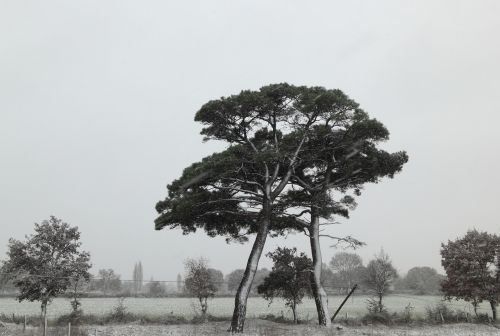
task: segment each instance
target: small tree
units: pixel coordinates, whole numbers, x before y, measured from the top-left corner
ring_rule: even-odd
[[[369,262],[366,268],[365,279],[365,284],[378,299],[369,301],[369,310],[373,312],[380,313],[384,312],[385,310],[383,303],[383,298],[387,293],[392,283],[398,277],[397,272],[393,266],[388,254],[386,254],[382,249],[376,257]]]
[[[244,269],[236,269],[226,275],[226,280],[228,288],[228,291],[233,292],[237,290],[242,278],[244,273]]]
[[[166,291],[166,289],[164,285],[161,282],[157,281],[155,281],[152,277],[151,279],[147,286],[148,292],[149,295],[153,297],[160,297],[164,295]]]
[[[292,309],[294,322],[297,323],[297,305],[301,303],[305,294],[310,293],[310,274],[312,271],[312,261],[303,253],[297,254],[296,248],[290,249],[285,247],[283,248],[278,248],[273,252],[268,253],[267,256],[273,260],[274,265],[268,276],[264,279],[264,283],[258,286],[258,290],[259,294],[263,294],[264,298],[271,303],[274,297],[280,297],[285,300],[285,304]]]
[[[198,260],[192,259],[186,259],[185,264],[186,273],[185,280],[185,288],[188,293],[198,298],[201,307],[202,315],[205,319],[208,308],[208,299],[214,296],[217,291],[218,291],[217,280],[214,276],[214,272],[209,271],[207,259],[199,258]]]
[[[227,287],[230,292],[236,291],[238,288],[244,275],[245,270],[241,269],[237,269],[229,273],[226,277]],[[251,287],[250,293],[255,294],[259,293],[257,289],[259,285],[263,283],[265,278],[269,275],[270,271],[265,268],[261,268],[256,271],[255,275],[254,280]]]
[[[178,274],[177,277],[176,285],[177,287],[177,293],[179,294],[183,292],[183,289],[184,287],[181,274]]]
[[[4,265],[3,264],[0,268],[0,293],[14,293],[16,292],[16,288],[13,283],[11,278],[7,272],[7,271]]]
[[[363,267],[362,260],[360,256],[354,253],[342,252],[337,252],[332,258],[330,262],[330,267],[334,272],[338,274],[341,280],[342,285],[346,287],[348,292],[352,287],[356,278],[359,273],[359,269]]]
[[[209,268],[208,270],[210,274],[211,278],[213,282],[217,287],[217,291],[220,292],[223,290],[224,284],[224,276],[222,272],[222,271],[213,268]]]
[[[8,258],[3,269],[12,275],[14,285],[20,290],[17,298],[20,302],[25,300],[41,302],[41,315],[45,318],[48,304],[51,300],[67,290],[71,286],[72,282],[81,279],[89,279],[90,275],[88,271],[91,266],[89,253],[81,251],[80,233],[77,227],[72,227],[52,215],[48,220],[44,220],[41,224],[35,223],[35,233],[27,237],[24,242],[10,238],[7,254]],[[75,305],[77,310],[79,305]]]
[[[484,300],[489,302],[492,310],[493,319],[496,320],[497,316],[497,306],[499,301],[500,291],[500,237],[486,232],[479,232],[474,230],[468,232],[463,238],[443,244],[441,250],[442,264],[446,272],[447,277],[442,283],[442,289],[447,299],[455,298],[464,300],[472,303],[472,304],[477,315],[477,306]]]
[[[122,286],[120,275],[117,275],[113,269],[100,269],[98,272],[97,278],[95,282],[96,289],[100,290],[106,296],[109,292],[118,292],[121,290]]]
[[[77,258],[74,262],[74,271],[72,275],[70,280],[71,296],[71,300],[70,304],[72,309],[72,315],[74,322],[77,322],[77,319],[82,315],[81,304],[80,300],[81,294],[84,290],[89,284],[91,279],[91,275],[88,271],[90,267],[89,261],[86,255]]]
[[[434,294],[440,291],[440,285],[444,278],[442,275],[438,274],[434,268],[423,266],[425,267],[414,267],[409,270],[407,274],[403,280],[402,285],[407,289],[414,291],[418,294]]]

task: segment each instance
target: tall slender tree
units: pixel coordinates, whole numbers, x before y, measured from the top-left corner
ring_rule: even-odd
[[[134,265],[133,276],[133,286],[135,295],[137,295],[141,292],[143,285],[143,271],[142,262],[140,261]]]
[[[319,324],[328,326],[330,322],[326,294],[321,284],[322,261],[320,243],[320,236],[328,237],[347,244],[355,249],[363,243],[351,237],[342,238],[320,233],[320,225],[335,222],[334,216],[348,217],[349,212],[356,204],[353,197],[344,193],[352,190],[355,196],[359,196],[365,183],[378,183],[382,177],[392,177],[401,170],[408,157],[405,152],[389,153],[378,148],[379,143],[388,139],[390,133],[380,122],[371,118],[352,100],[340,92],[331,92],[322,96],[320,100],[324,105],[337,106],[338,112],[334,117],[314,126],[314,130],[303,145],[303,153],[290,181],[292,188],[284,198],[284,214],[291,216],[310,238],[311,252],[313,258],[312,289],[317,309]]]
[[[202,131],[206,138],[226,141],[231,146],[225,153],[212,156],[200,165],[194,165],[183,175],[191,177],[169,187],[170,198],[156,206],[162,215],[157,221],[157,228],[169,224],[170,210],[177,205],[175,198],[185,198],[184,193],[195,186],[204,190],[198,190],[194,201],[203,202],[205,207],[212,208],[204,216],[216,217],[224,213],[226,223],[222,225],[207,225],[209,234],[218,232],[229,233],[232,237],[239,236],[241,224],[233,223],[235,219],[244,219],[256,236],[241,283],[237,291],[231,329],[234,333],[243,331],[246,309],[246,303],[265,242],[270,231],[274,205],[289,181],[305,140],[311,128],[317,120],[329,117],[329,110],[312,106],[310,101],[304,99],[309,89],[305,87],[297,87],[286,84],[265,86],[258,91],[243,91],[238,95],[212,101],[204,105],[196,115],[195,120],[202,122],[205,126]],[[240,218],[243,211],[246,218]],[[200,169],[203,165],[206,169]]]
[[[376,257],[367,264],[365,275],[365,284],[371,291],[375,295],[376,299],[369,300],[369,310],[376,313],[381,313],[386,310],[383,304],[383,298],[388,292],[391,286],[398,276],[396,269],[393,267],[392,262],[387,253],[386,254],[383,249],[375,256]]]
[[[176,282],[177,288],[177,293],[179,294],[183,292],[183,287],[184,289],[182,277],[180,273],[179,275],[178,273]]]

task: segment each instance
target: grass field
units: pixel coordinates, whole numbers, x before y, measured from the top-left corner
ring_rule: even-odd
[[[197,299],[185,298],[126,298],[124,303],[128,311],[136,314],[154,316],[169,314],[191,318],[197,314],[199,305]],[[390,312],[402,312],[409,303],[414,307],[414,315],[419,316],[424,315],[426,307],[442,302],[440,296],[434,296],[391,295],[384,300]],[[270,305],[263,298],[253,297],[248,300],[247,316],[251,318],[268,314],[281,315],[291,319],[291,311],[285,307],[282,300],[276,300]],[[0,298],[0,314],[33,315],[39,314],[40,306],[38,302],[26,302],[18,303],[14,298]],[[98,315],[109,313],[118,302],[117,298],[89,298],[81,300],[84,313]],[[232,315],[233,303],[233,298],[215,298],[209,301],[209,313],[214,316],[227,317]],[[343,317],[347,313],[349,317],[360,317],[366,313],[366,304],[367,296],[355,296],[347,301],[342,311]],[[70,309],[69,299],[59,298],[53,301],[48,308],[48,317],[53,318],[68,313]],[[305,299],[298,309],[301,319],[313,319],[316,315],[314,301],[310,299]],[[460,310],[472,313],[471,305],[462,301],[453,301],[445,304],[455,310]],[[330,296],[329,301],[329,307],[332,314],[344,298],[340,296]],[[480,312],[485,313],[490,313],[487,304],[482,304]]]

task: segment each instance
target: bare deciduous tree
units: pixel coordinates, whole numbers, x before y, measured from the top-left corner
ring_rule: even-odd
[[[187,292],[197,297],[200,303],[202,315],[205,319],[208,308],[208,299],[214,296],[214,295],[218,290],[217,282],[214,276],[215,273],[208,268],[208,261],[202,257],[198,259],[186,259],[185,264],[186,273],[185,280],[185,288]]]
[[[362,260],[360,256],[354,253],[342,252],[337,252],[332,258],[330,262],[330,268],[336,273],[337,273],[341,280],[343,285],[346,286],[347,292],[351,289],[353,285],[355,280],[359,274],[360,270],[363,266]]]
[[[372,301],[371,304],[373,312],[383,312],[384,308],[382,300],[387,293],[394,280],[398,277],[397,272],[393,266],[388,254],[381,250],[378,255],[376,255],[374,259],[369,262],[366,269],[365,279],[365,283],[377,298],[377,301]]]

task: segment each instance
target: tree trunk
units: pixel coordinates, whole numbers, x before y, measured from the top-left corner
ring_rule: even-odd
[[[319,236],[319,217],[312,214],[311,216],[310,239],[311,250],[313,265],[313,271],[311,275],[311,287],[317,310],[319,325],[328,326],[331,324],[329,316],[328,305],[328,297],[321,283],[322,263],[322,257]]]
[[[236,333],[243,332],[246,313],[246,307],[247,301],[258,265],[269,231],[270,219],[269,221],[270,213],[269,206],[265,206],[263,210],[263,218],[259,226],[258,232],[248,259],[246,268],[235,297],[235,305],[231,325],[229,331]]]
[[[294,324],[297,324],[298,322],[296,310],[296,303],[294,302],[293,301],[291,309],[292,307],[293,318]]]
[[[497,302],[493,301],[488,301],[490,302],[491,310],[492,308],[492,313],[493,321],[496,321],[497,319]]]
[[[201,308],[202,316],[203,321],[206,322],[208,321],[207,315],[208,305],[208,298],[204,298],[200,297],[199,300]]]
[[[383,307],[382,300],[383,298],[382,294],[379,294],[379,305],[378,309],[380,313],[382,313]]]
[[[45,331],[45,321],[47,313],[47,307],[48,301],[42,300],[41,309],[41,323],[43,327],[44,333]]]

